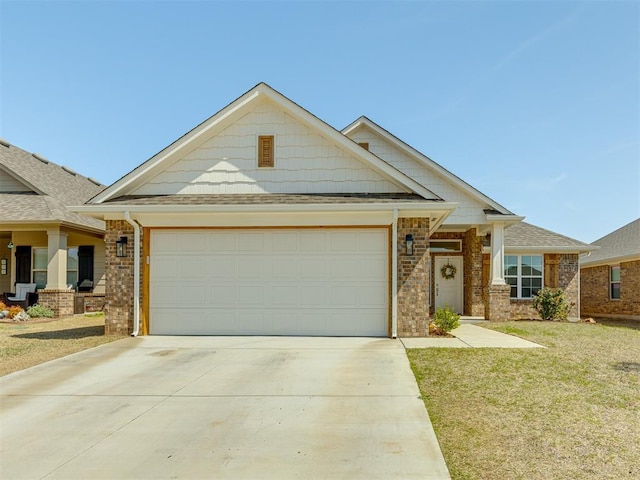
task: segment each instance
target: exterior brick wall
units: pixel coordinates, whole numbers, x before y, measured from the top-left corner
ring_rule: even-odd
[[[130,334],[133,330],[133,317],[134,251],[134,234],[133,227],[127,222],[123,220],[108,220],[106,224],[105,243],[105,264],[106,290],[104,307],[105,317],[105,334]],[[117,257],[115,241],[124,236],[128,237],[127,257]]]
[[[51,309],[57,317],[70,316],[74,314],[74,298],[75,292],[72,290],[44,289],[38,291],[38,304],[45,306]]]
[[[578,292],[579,290],[578,275],[579,266],[578,261],[578,254],[544,254],[544,286],[548,288],[561,288],[564,292],[565,298],[571,307],[569,313],[569,317],[579,317]],[[511,319],[517,320],[540,319],[539,314],[532,308],[532,300],[526,299],[510,299],[510,305]]]
[[[398,314],[398,337],[417,337],[428,336],[429,314],[429,277],[430,269],[429,240],[429,220],[425,218],[399,218],[398,223],[398,260],[397,264],[398,272],[398,292],[397,296]],[[412,234],[414,243],[414,256],[406,256],[406,234]]]
[[[615,316],[640,316],[640,260],[620,263],[620,299],[610,299],[609,286],[609,265],[582,268],[580,275],[580,286],[581,312],[582,316],[596,316],[600,315]]]
[[[483,244],[482,237],[476,236],[476,228],[471,228],[465,234],[463,240],[464,266],[464,311],[465,315],[476,316],[484,316],[484,303],[483,294],[484,286],[482,282],[483,278],[483,258],[482,254]]]
[[[76,293],[74,297],[81,297],[83,300],[84,312],[94,312],[103,311],[105,304],[105,294],[83,293]]]

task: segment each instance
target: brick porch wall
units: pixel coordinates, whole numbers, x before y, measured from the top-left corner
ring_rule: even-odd
[[[133,300],[134,268],[134,234],[133,227],[127,222],[123,220],[108,220],[106,224],[105,245],[105,266],[106,288],[104,308],[105,316],[105,333],[110,334],[130,334],[133,330]],[[125,235],[128,239],[126,257],[117,257],[115,241]]]
[[[640,261],[620,262],[621,286],[621,299],[610,299],[609,265],[582,268],[580,274],[580,284],[581,312],[583,316],[614,315],[625,315],[640,316]]]
[[[75,292],[74,290],[50,289],[38,290],[38,304],[50,308],[54,313],[56,317],[74,316],[74,300]]]
[[[419,337],[428,336],[429,314],[429,275],[430,271],[429,238],[429,220],[425,218],[399,218],[398,223],[398,237],[397,241],[398,249],[397,255],[398,281],[398,293],[397,297],[398,313],[398,337]],[[413,234],[414,248],[414,256],[406,256],[406,234]]]

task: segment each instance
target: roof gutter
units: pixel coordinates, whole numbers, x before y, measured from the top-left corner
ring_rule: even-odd
[[[129,211],[124,211],[124,219],[133,227],[134,231],[134,320],[134,325],[132,335],[133,337],[138,336],[140,323],[140,226],[130,216]]]

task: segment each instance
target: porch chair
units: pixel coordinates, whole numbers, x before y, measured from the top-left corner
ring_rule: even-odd
[[[16,293],[8,292],[4,293],[4,302],[7,306],[18,305],[26,310],[30,306],[38,302],[38,294],[36,291],[36,283],[16,283]]]

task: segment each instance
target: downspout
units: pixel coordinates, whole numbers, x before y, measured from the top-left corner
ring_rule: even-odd
[[[392,296],[392,313],[391,336],[393,339],[397,338],[397,284],[398,280],[397,275],[397,259],[398,251],[397,253],[398,221],[398,209],[394,208],[393,212],[392,233],[392,250],[391,254],[392,260],[391,264],[392,272],[391,280]]]
[[[131,335],[132,337],[138,336],[140,323],[140,228],[137,222],[131,219],[129,211],[125,211],[124,214],[125,219],[134,229],[134,320],[133,331]]]

